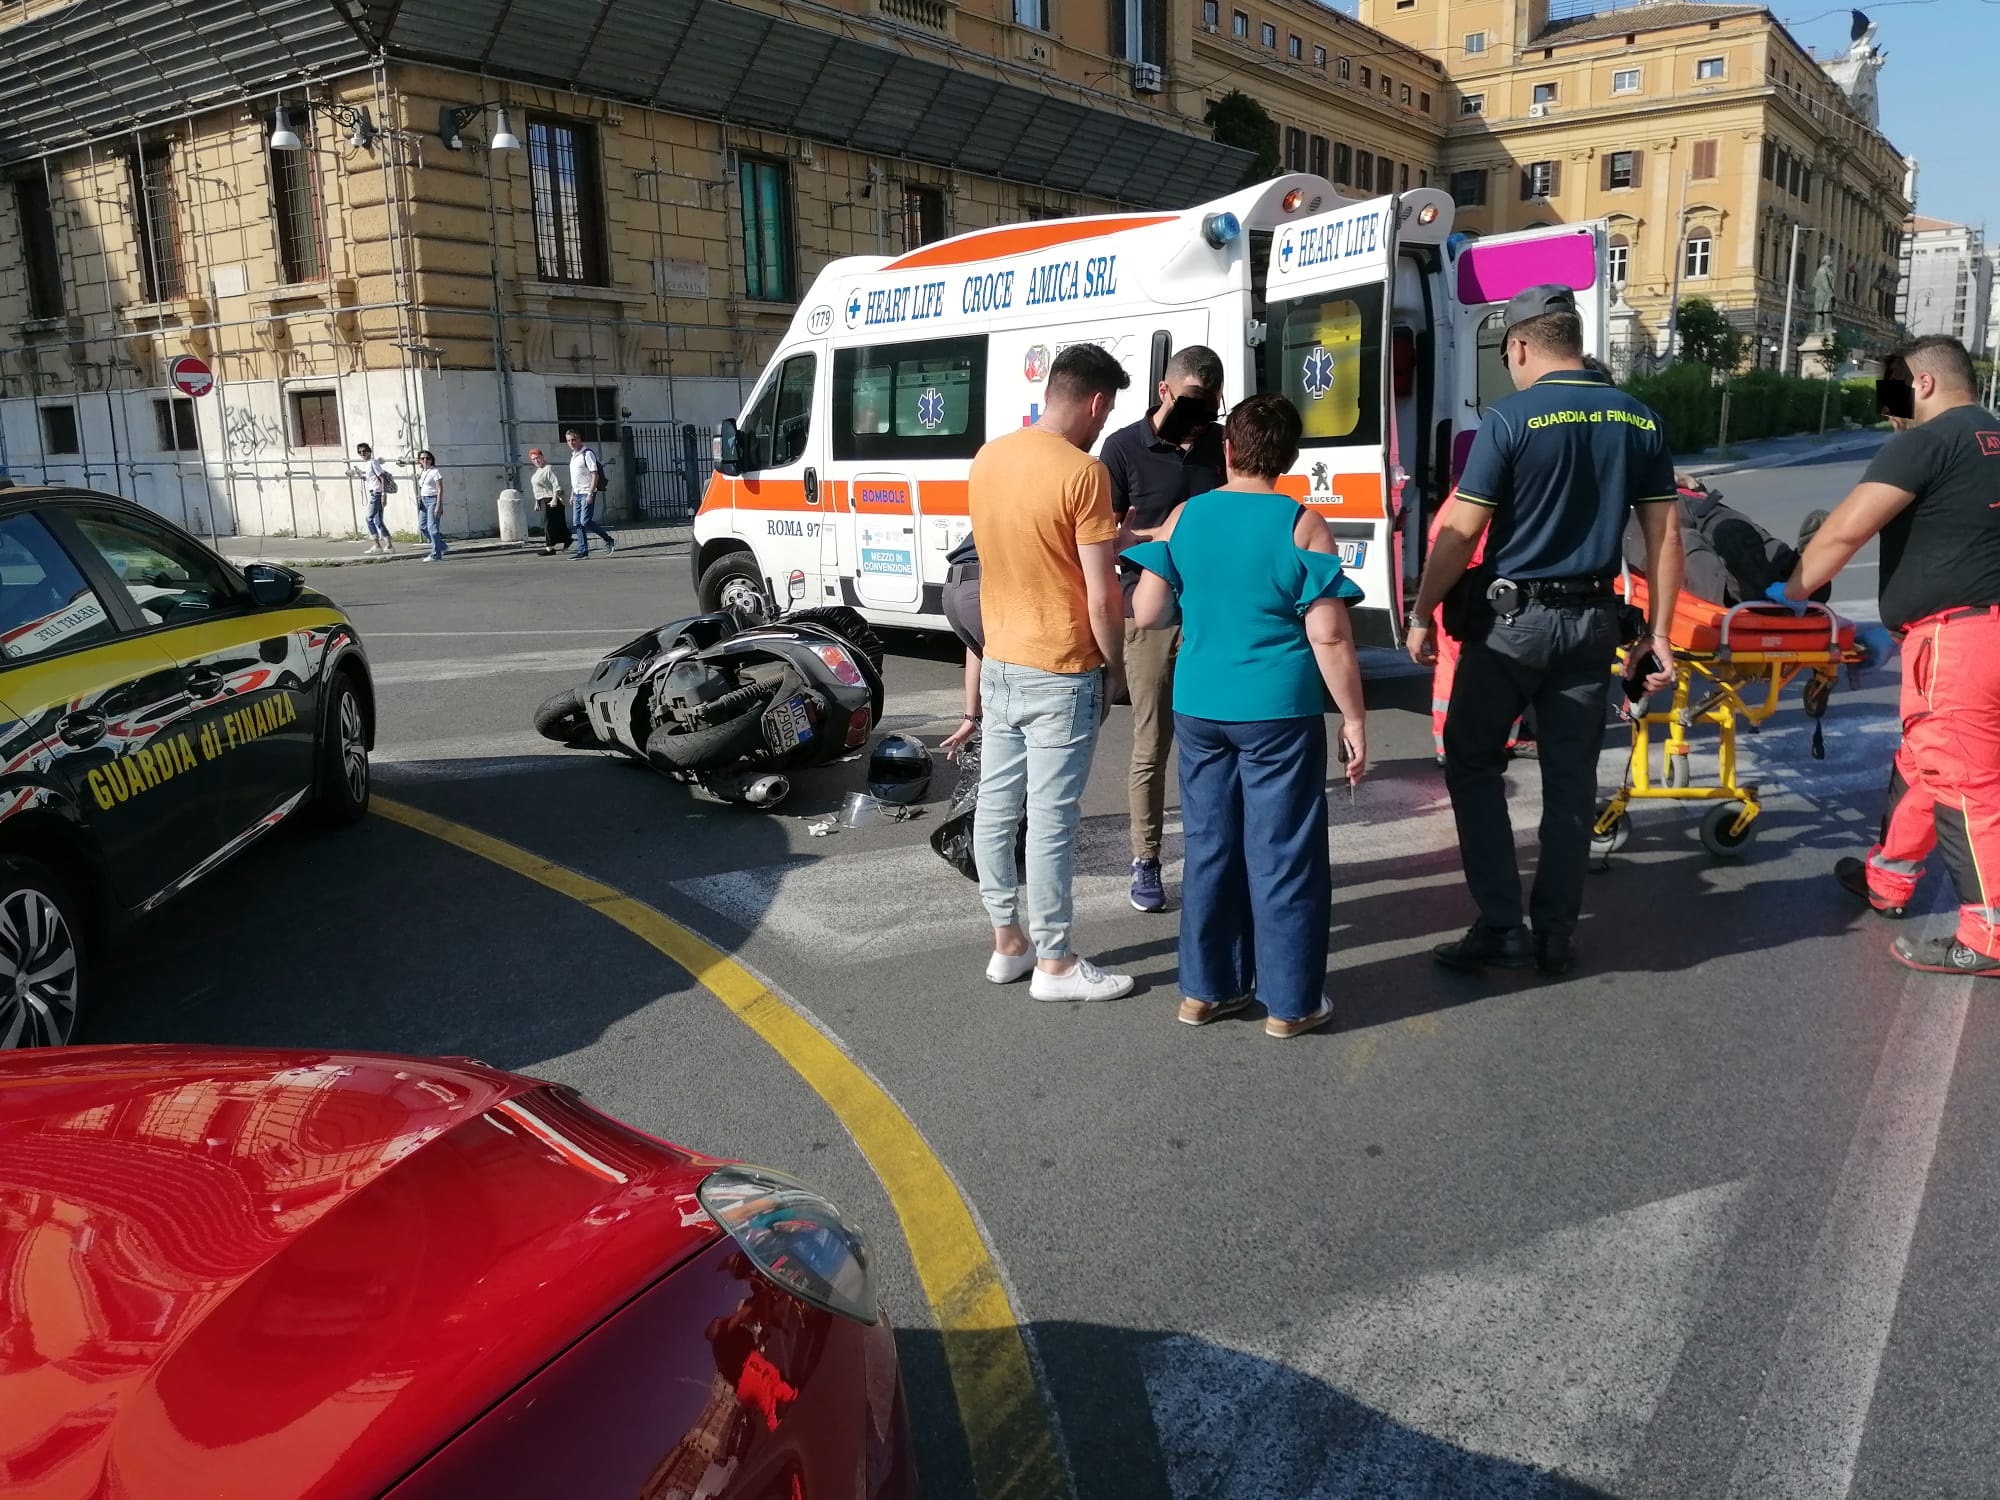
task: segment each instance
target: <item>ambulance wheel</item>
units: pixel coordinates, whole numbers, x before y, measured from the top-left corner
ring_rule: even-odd
[[[1592,858],[1604,860],[1624,848],[1629,841],[1631,830],[1629,814],[1620,813],[1608,832],[1599,833],[1593,828],[1590,850]],[[1606,808],[1599,808],[1600,820]]]
[[[1667,766],[1667,784],[1669,788],[1682,789],[1690,787],[1692,783],[1691,771],[1688,756],[1669,754]]]
[[[767,619],[771,612],[764,583],[759,573],[754,555],[747,551],[731,551],[716,559],[702,573],[698,586],[698,600],[705,613],[729,609],[754,620]]]
[[[1755,837],[1757,825],[1754,820],[1737,833],[1730,833],[1731,826],[1745,810],[1745,805],[1739,802],[1725,802],[1714,807],[1703,817],[1700,827],[1701,843],[1713,857],[1729,859],[1739,858]]]

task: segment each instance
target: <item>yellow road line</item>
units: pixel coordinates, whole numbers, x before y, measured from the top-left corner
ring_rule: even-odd
[[[560,864],[455,822],[378,796],[372,808],[389,820],[462,849],[582,904],[629,931],[683,969],[766,1042],[826,1101],[876,1172],[900,1220],[918,1277],[936,1318],[981,1500],[1056,1500],[1073,1492],[1016,1313],[972,1213],[948,1172],[902,1109],[853,1059],[744,967],[650,905]]]

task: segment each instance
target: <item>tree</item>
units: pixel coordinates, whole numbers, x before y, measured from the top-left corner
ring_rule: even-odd
[[[1680,358],[1726,372],[1734,370],[1742,359],[1742,338],[1720,311],[1707,298],[1691,297],[1680,302],[1676,322]]]
[[[1207,106],[1205,117],[1216,142],[1252,153],[1255,159],[1245,178],[1246,184],[1263,181],[1277,174],[1280,162],[1280,139],[1278,125],[1255,98],[1233,89]]]
[[[1853,329],[1835,324],[1820,353],[1827,369],[1837,373],[1847,368],[1855,359],[1863,347],[1862,342]]]

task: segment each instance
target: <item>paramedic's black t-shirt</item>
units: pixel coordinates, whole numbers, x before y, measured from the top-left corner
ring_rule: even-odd
[[[1898,629],[1947,609],[2000,605],[2000,417],[1974,404],[1955,408],[1892,438],[1876,455],[1862,478],[1912,493],[1917,497],[1881,531],[1880,611],[1884,625]]]

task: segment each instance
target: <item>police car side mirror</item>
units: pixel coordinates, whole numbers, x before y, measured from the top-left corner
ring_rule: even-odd
[[[275,608],[289,604],[295,600],[303,590],[304,580],[300,574],[278,565],[262,562],[252,562],[245,566],[243,572],[253,600],[258,607]]]
[[[727,476],[733,477],[741,471],[740,437],[734,418],[725,418],[720,425],[715,440],[714,467]]]

